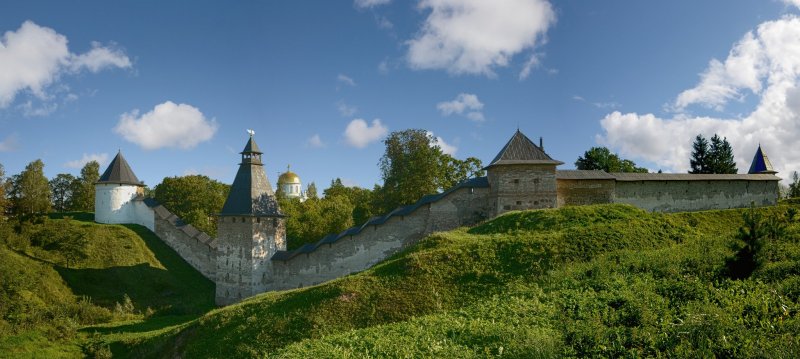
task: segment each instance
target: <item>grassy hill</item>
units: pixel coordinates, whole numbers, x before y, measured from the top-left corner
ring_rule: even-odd
[[[671,214],[648,213],[626,205],[604,205],[509,213],[476,227],[436,234],[368,270],[313,287],[259,295],[232,306],[212,310],[213,285],[202,278],[148,231],[138,226],[103,226],[84,221],[55,219],[16,228],[0,250],[0,271],[4,285],[0,292],[0,355],[14,356],[179,357],[196,358],[305,357],[590,357],[647,356],[800,357],[798,306],[800,295],[800,218],[785,220],[787,209],[800,207],[795,204],[770,208]],[[747,212],[762,216],[759,228],[749,228],[763,235],[750,259],[757,264],[744,276],[733,270],[743,262],[746,243],[738,238]],[[71,230],[84,231],[98,243],[86,246],[88,255],[77,260],[67,245],[57,246],[35,233],[49,230],[67,239]],[[30,305],[37,310],[12,309]],[[30,313],[21,317],[7,313]]]
[[[213,308],[213,284],[201,276],[147,229],[136,225],[101,225],[93,223],[91,214],[74,213],[67,216],[61,215],[0,224],[0,352],[0,357],[82,357],[104,347],[93,347],[91,333],[98,332],[92,326],[114,325],[144,321],[187,321]]]
[[[477,227],[436,234],[369,270],[310,288],[259,295],[245,302],[213,311],[190,323],[161,328],[160,332],[118,342],[119,354],[131,356],[236,357],[518,357],[653,356],[665,353],[676,356],[771,357],[800,357],[798,298],[800,294],[800,226],[796,219],[772,239],[762,240],[756,258],[759,265],[746,279],[731,279],[731,268],[745,243],[737,239],[746,209],[675,214],[648,213],[626,205],[604,205],[510,213]],[[758,209],[766,224],[784,217],[787,207]]]

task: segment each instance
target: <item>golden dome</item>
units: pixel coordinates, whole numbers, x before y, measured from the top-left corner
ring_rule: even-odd
[[[286,172],[281,174],[278,179],[278,184],[300,184],[301,182],[299,177],[296,173],[292,172],[289,170],[289,166],[287,166],[287,170]]]

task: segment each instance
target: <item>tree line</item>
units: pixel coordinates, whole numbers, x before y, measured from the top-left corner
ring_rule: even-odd
[[[81,169],[79,178],[63,172],[49,181],[44,174],[44,163],[38,159],[26,165],[23,171],[18,174],[6,177],[2,164],[0,164],[0,213],[13,216],[22,216],[47,213],[51,211],[61,212],[70,211],[93,211],[95,198],[94,184],[99,178],[99,163],[95,161],[90,161]]]

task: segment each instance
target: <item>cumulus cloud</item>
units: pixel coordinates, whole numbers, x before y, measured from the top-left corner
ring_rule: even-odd
[[[758,97],[758,102],[750,113],[740,118],[710,117],[700,117],[679,113],[670,118],[663,118],[650,114],[612,112],[600,121],[605,133],[598,136],[598,142],[616,148],[624,156],[646,160],[677,172],[685,172],[688,168],[692,141],[697,134],[703,134],[707,137],[716,133],[727,138],[732,144],[739,171],[747,171],[759,142],[765,150],[775,168],[785,174],[800,169],[800,147],[796,144],[800,135],[800,39],[800,18],[790,14],[780,19],[761,23],[755,31],[744,35],[733,47],[725,61],[712,60],[697,86],[678,95],[675,104],[680,109],[690,105],[722,107],[730,101],[739,99],[745,90]]]
[[[309,138],[306,142],[307,146],[313,148],[322,148],[326,147],[326,145],[321,139],[321,138],[319,134],[315,134]]]
[[[11,152],[17,150],[19,146],[18,135],[14,133],[5,137],[0,143],[0,152]]]
[[[108,163],[109,153],[103,153],[95,154],[97,153],[90,154],[84,153],[80,159],[71,161],[64,163],[64,167],[78,169],[84,167],[87,163],[91,161],[95,161],[99,163],[101,167]]]
[[[372,8],[378,6],[389,4],[392,0],[354,0],[354,4],[357,8],[362,9]]]
[[[443,153],[453,156],[457,153],[458,147],[454,145],[448,143],[441,137],[435,135],[432,131],[427,131],[428,135],[432,137],[433,139],[430,146],[438,145]]]
[[[454,100],[450,101],[441,102],[437,104],[437,108],[442,116],[449,116],[454,114],[463,115],[469,119],[477,122],[484,121],[485,118],[481,110],[483,109],[484,105],[475,94],[461,93]]]
[[[67,45],[68,41],[66,37],[49,28],[40,26],[30,21],[25,21],[17,31],[7,31],[0,40],[0,108],[7,108],[21,91],[28,91],[35,96],[41,99],[47,99],[46,88],[59,80],[63,74],[79,72],[85,68],[93,73],[109,67],[127,68],[131,67],[131,63],[127,56],[121,50],[104,47],[97,43],[93,43],[93,49],[84,54],[74,54],[70,52]]]
[[[343,74],[338,74],[337,79],[337,81],[343,84],[350,86],[356,86],[356,82],[350,77]]]
[[[380,119],[373,119],[371,126],[364,119],[354,119],[347,126],[344,133],[345,140],[348,145],[358,148],[364,148],[369,144],[379,140],[388,134],[388,128],[381,123]]]
[[[549,0],[421,0],[419,7],[430,12],[417,36],[407,42],[408,47],[407,60],[412,69],[443,69],[453,74],[481,74],[489,76],[495,76],[494,68],[508,66],[514,56],[524,51],[534,49],[543,39],[547,31],[557,20]],[[532,54],[520,74],[522,78],[527,77],[539,60]]]
[[[215,120],[206,118],[200,110],[188,104],[178,104],[168,101],[155,106],[153,110],[140,115],[138,109],[122,114],[114,131],[125,139],[140,146],[145,149],[150,150],[166,147],[171,147],[185,149],[194,148],[197,144],[211,139],[217,130],[218,126]]]

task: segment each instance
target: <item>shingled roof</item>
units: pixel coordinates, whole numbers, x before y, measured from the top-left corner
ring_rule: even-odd
[[[536,145],[518,129],[512,137],[486,168],[498,165],[527,164],[544,164],[561,165],[563,162],[555,160],[545,153],[542,148]]]
[[[275,196],[262,164],[258,147],[251,136],[242,154],[242,161],[238,170],[230,191],[220,215],[225,216],[282,216]]]
[[[767,156],[762,150],[760,143],[756,152],[748,172],[750,174],[775,174],[779,172],[775,171],[770,161]]]
[[[122,155],[120,151],[111,162],[107,168],[96,183],[121,184],[126,184],[140,186],[144,186],[144,184],[140,181],[138,179],[127,162]]]

